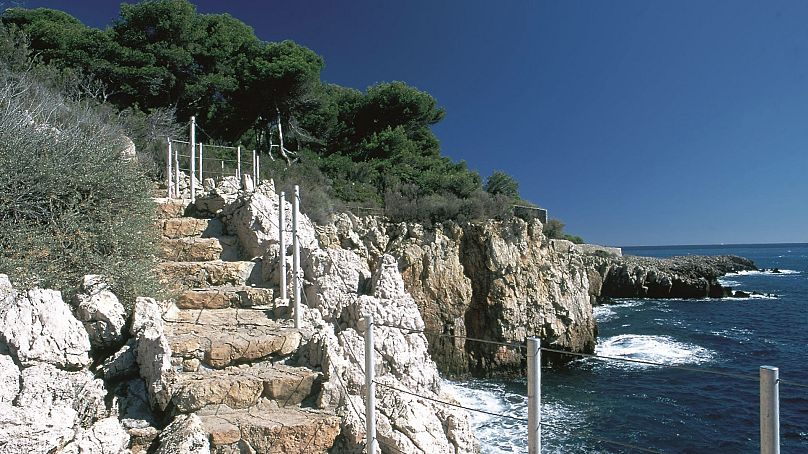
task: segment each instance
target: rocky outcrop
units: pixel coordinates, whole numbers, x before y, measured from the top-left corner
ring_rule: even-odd
[[[90,344],[88,335],[80,322],[73,316],[68,305],[63,302],[60,292],[36,288],[21,292],[14,289],[6,275],[0,275],[0,342],[6,345],[14,358],[24,367],[44,362],[65,369],[80,369],[90,364],[89,354]]]
[[[5,454],[58,452],[119,453],[129,446],[129,436],[115,417],[115,408],[107,405],[108,393],[102,380],[89,371],[90,338],[81,322],[75,318],[59,292],[35,288],[25,291],[14,289],[6,275],[0,274],[0,388],[0,446]]]
[[[91,344],[95,349],[106,349],[120,344],[123,338],[126,315],[124,307],[101,276],[95,275],[86,275],[83,280],[80,291],[75,298],[76,313],[79,319],[83,324],[89,336]]]
[[[364,443],[363,361],[366,315],[372,313],[376,320],[377,378],[382,385],[377,386],[379,439],[385,451],[411,453],[434,452],[472,453],[478,450],[465,412],[408,394],[412,393],[434,399],[453,399],[441,390],[436,366],[429,356],[422,317],[412,297],[407,293],[394,258],[381,256],[371,263],[350,250],[337,247],[321,248],[314,236],[314,227],[306,216],[301,216],[300,229],[304,282],[305,308],[299,348],[294,356],[294,364],[307,367],[321,374],[313,410],[335,411],[339,419],[324,418],[313,427],[300,423],[300,434],[310,434],[313,452],[329,449],[333,452],[357,453],[362,451]],[[262,257],[263,279],[276,285],[278,278],[278,262],[289,259],[289,252],[278,249],[277,216],[280,209],[284,209],[290,221],[291,203],[279,204],[271,185],[264,183],[253,193],[244,195],[221,211],[226,231],[236,235],[249,256]],[[247,443],[255,449],[255,443],[265,446],[268,440],[246,439],[250,432],[279,430],[270,411],[262,421],[239,412],[236,407],[252,404],[255,392],[223,397],[216,416],[206,414],[208,406],[198,412],[218,443]],[[261,372],[253,366],[242,365],[238,389],[259,389],[249,377],[261,378]],[[189,405],[198,406],[209,397],[215,400],[220,392],[213,390],[207,393],[191,389],[185,394]],[[225,365],[224,375],[217,373],[217,382],[228,383],[234,381],[232,365]],[[334,447],[325,448],[322,434],[340,433]],[[273,314],[289,314],[285,301],[277,300]],[[283,386],[268,387],[264,379],[263,393],[286,393]],[[307,415],[304,421],[311,421],[317,412]],[[263,324],[253,323],[254,329],[263,330]],[[260,399],[255,405],[268,405]],[[287,421],[297,421],[290,415]],[[215,356],[202,354],[202,358]]]
[[[731,289],[723,287],[717,279],[726,273],[757,269],[751,260],[735,256],[685,256],[666,258],[657,258],[630,256],[618,258],[609,258],[590,256],[585,259],[596,272],[602,284],[597,288],[593,288],[592,295],[600,300],[607,300],[611,298],[715,298],[730,296]]]
[[[382,254],[387,253],[395,257],[406,288],[416,301],[425,322],[431,356],[445,373],[452,375],[490,375],[519,373],[525,362],[521,349],[476,342],[465,338],[476,338],[505,343],[522,343],[529,336],[541,337],[544,345],[571,351],[591,352],[594,348],[596,329],[589,297],[589,274],[581,255],[556,250],[541,233],[542,224],[535,220],[529,223],[519,219],[460,225],[452,223],[439,224],[429,228],[412,223],[390,224],[378,218],[340,214],[330,226],[317,229],[321,243],[352,249],[370,265],[378,263]]]

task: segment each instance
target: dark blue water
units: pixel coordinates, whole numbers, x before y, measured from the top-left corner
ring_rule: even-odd
[[[652,256],[737,254],[753,259],[759,268],[778,268],[785,273],[753,273],[727,276],[721,280],[737,289],[777,294],[776,298],[701,300],[620,300],[617,304],[595,308],[599,329],[598,354],[627,357],[669,364],[734,373],[750,380],[659,367],[587,359],[573,362],[568,368],[542,370],[543,421],[566,429],[542,427],[543,452],[641,452],[598,440],[606,439],[671,453],[759,453],[759,366],[768,365],[780,367],[780,379],[808,384],[808,244],[780,245],[708,246],[692,247],[624,248],[624,254]],[[466,405],[526,418],[525,381],[470,381],[456,384],[455,390]],[[780,387],[781,446],[784,453],[808,452],[808,390],[784,383]],[[521,422],[477,414],[473,425],[486,453],[526,452],[526,426]]]

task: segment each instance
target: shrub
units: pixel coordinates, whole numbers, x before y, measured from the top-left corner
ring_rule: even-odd
[[[152,223],[154,208],[150,198],[151,184],[135,162],[122,160],[121,151],[125,140],[119,130],[101,120],[89,103],[71,101],[50,89],[29,75],[0,71],[0,270],[22,285],[37,285],[60,289],[69,298],[84,274],[103,274],[110,279],[113,289],[125,303],[131,303],[135,296],[153,294],[154,286],[152,278],[154,231]]]

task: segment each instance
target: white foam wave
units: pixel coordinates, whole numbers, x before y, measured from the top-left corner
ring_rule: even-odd
[[[742,285],[739,281],[722,278],[719,278],[718,281],[721,286],[726,287],[736,287]]]
[[[756,299],[769,300],[774,300],[780,298],[774,295],[768,294],[751,293],[747,296],[737,297],[733,296],[725,298],[726,299],[736,301],[740,301]]]
[[[769,276],[790,275],[801,274],[801,271],[796,270],[784,269],[779,269],[777,273],[770,269],[766,270],[756,270],[740,271],[726,274],[728,276],[755,276],[764,275]]]
[[[700,364],[711,360],[714,354],[709,350],[695,345],[679,342],[668,336],[638,335],[624,334],[611,337],[599,342],[596,348],[596,354],[606,356],[647,361],[665,365]],[[609,365],[618,365],[622,367],[653,367],[652,365],[624,362],[611,361]]]
[[[526,395],[508,390],[502,383],[472,380],[467,382],[454,382],[445,380],[441,383],[443,389],[453,394],[464,407],[484,410],[488,412],[514,416],[522,419],[527,413],[528,401]],[[470,422],[475,435],[481,444],[481,454],[501,454],[519,452],[526,452],[527,446],[526,439],[527,426],[525,422],[469,411]],[[555,421],[576,421],[581,419],[578,411],[554,402],[542,402],[541,409],[542,417]],[[561,440],[555,439],[555,443],[567,444]],[[563,434],[555,434],[553,438],[563,437]]]
[[[604,322],[610,320],[615,316],[616,316],[616,312],[612,308],[608,306],[597,306],[593,308],[593,315],[598,322]]]

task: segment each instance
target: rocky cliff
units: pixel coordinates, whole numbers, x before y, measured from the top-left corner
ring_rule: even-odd
[[[526,222],[519,219],[460,225],[452,223],[438,224],[430,228],[410,223],[388,223],[379,218],[340,214],[332,224],[318,229],[320,243],[353,251],[372,267],[386,254],[395,257],[406,288],[418,305],[425,324],[430,353],[444,373],[451,375],[508,375],[519,372],[524,366],[525,359],[521,348],[478,342],[472,339],[482,339],[504,343],[522,343],[529,336],[541,336],[543,345],[570,351],[592,352],[595,344],[596,328],[589,296],[589,276],[582,255],[559,251],[543,235],[539,221]]]
[[[656,258],[632,256],[618,257],[602,257],[591,255],[585,258],[586,263],[598,274],[593,280],[600,284],[591,286],[590,292],[599,302],[613,298],[717,298],[729,296],[731,289],[723,287],[717,279],[726,273],[757,269],[750,259],[734,256],[685,256],[666,258]]]

